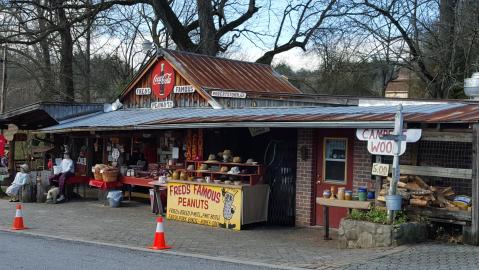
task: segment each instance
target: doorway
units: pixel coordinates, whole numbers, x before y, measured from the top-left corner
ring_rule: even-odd
[[[331,186],[337,191],[339,187],[343,187],[347,190],[352,190],[353,176],[353,156],[354,130],[350,129],[338,129],[334,130],[318,130],[316,137],[317,156],[316,161],[316,182],[315,197],[322,197],[323,190],[331,190]],[[341,219],[347,215],[347,208],[330,207],[330,213],[329,220],[331,228],[338,228]],[[323,214],[323,207],[316,205],[315,210],[315,215],[316,225],[324,225]]]

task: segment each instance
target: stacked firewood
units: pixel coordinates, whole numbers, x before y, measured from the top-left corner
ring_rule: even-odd
[[[409,176],[401,176],[397,188],[397,194],[401,196],[403,200],[409,202],[410,205],[422,207],[432,206],[433,207],[446,208],[450,210],[459,210],[459,208],[453,204],[452,200],[455,194],[455,193],[451,187],[444,187],[430,186],[423,181],[419,176],[407,175]],[[392,179],[388,176],[386,183],[384,183],[377,199],[379,201],[385,202],[385,197],[388,193],[389,189],[389,184]]]

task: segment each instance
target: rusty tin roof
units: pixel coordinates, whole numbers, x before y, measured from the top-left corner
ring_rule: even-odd
[[[159,110],[143,109],[129,109],[106,113],[100,113],[87,117],[66,121],[56,126],[44,129],[47,132],[60,132],[81,130],[146,129],[183,128],[198,125],[202,127],[241,126],[302,127],[363,127],[392,126],[396,109],[396,106],[340,106],[338,107],[302,107],[268,108],[219,109],[205,108],[179,108]],[[405,122],[434,123],[472,123],[479,122],[479,104],[449,103],[437,104],[403,105]]]
[[[182,67],[185,76],[201,87],[206,90],[212,89],[216,89],[238,91],[246,91],[262,93],[286,93],[297,94],[302,92],[295,87],[284,77],[272,69],[270,65],[241,61],[192,53],[164,49],[160,51],[169,62],[176,68]]]

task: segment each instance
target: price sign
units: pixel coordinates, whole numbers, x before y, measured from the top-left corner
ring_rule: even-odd
[[[389,166],[388,164],[374,163],[373,162],[372,171],[372,175],[384,176],[388,176],[389,172]]]

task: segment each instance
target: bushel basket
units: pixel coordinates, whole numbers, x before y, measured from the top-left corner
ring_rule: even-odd
[[[102,171],[103,169],[107,167],[107,165],[101,164],[96,164],[92,169],[93,174],[94,178],[94,179],[99,180],[103,180]]]
[[[118,169],[104,169],[102,174],[104,183],[105,182],[113,182],[117,181],[118,177],[119,171]]]

